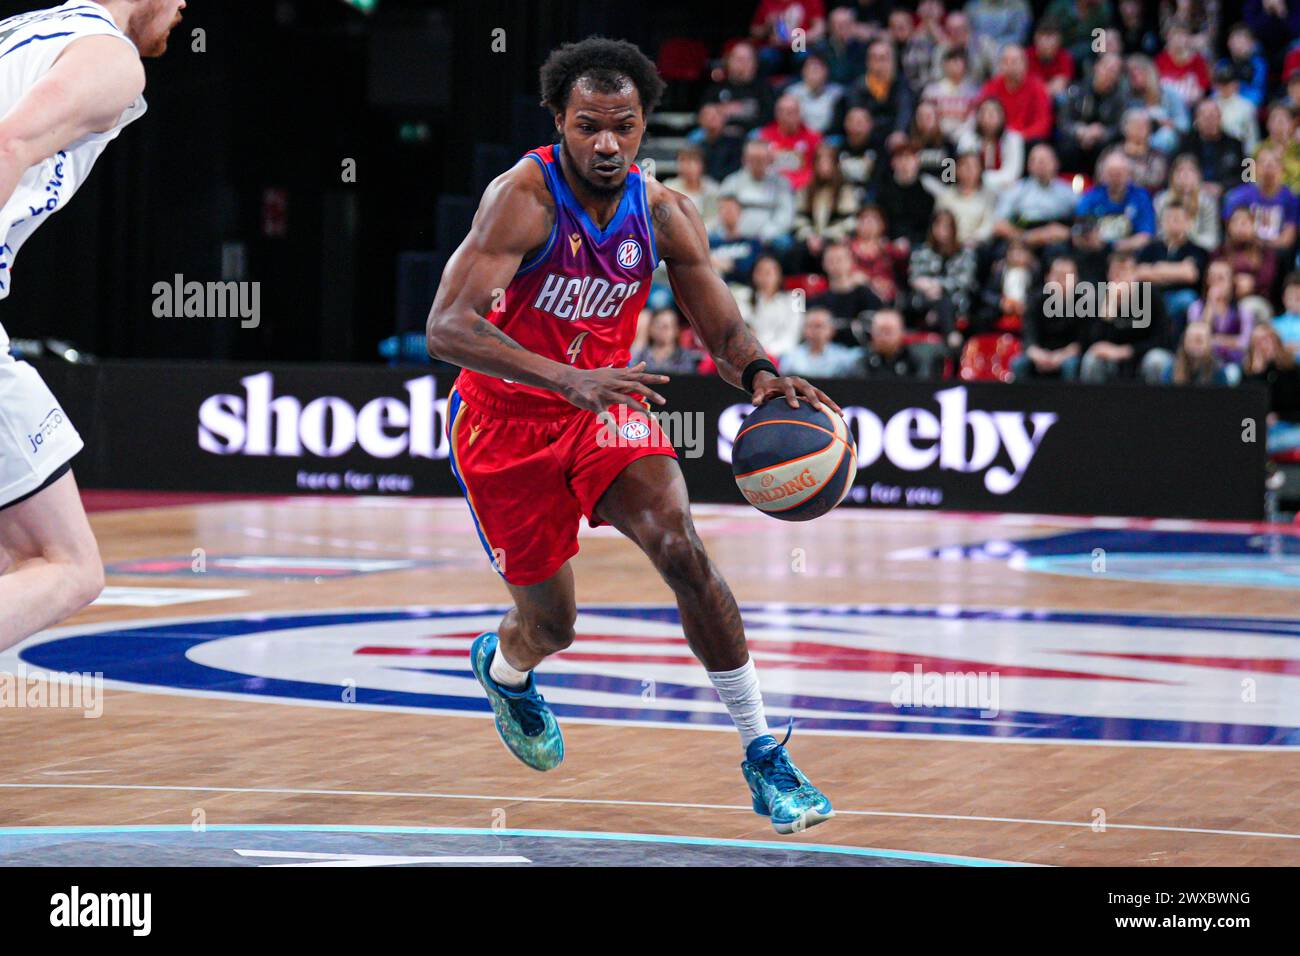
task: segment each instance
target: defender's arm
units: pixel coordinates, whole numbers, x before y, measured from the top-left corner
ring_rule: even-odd
[[[24,172],[88,135],[110,130],[145,89],[145,73],[140,59],[128,44],[112,36],[91,36],[70,44],[51,68],[0,121],[0,206],[9,201]]]

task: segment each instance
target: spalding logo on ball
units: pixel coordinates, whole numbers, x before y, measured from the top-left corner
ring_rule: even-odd
[[[805,521],[821,516],[839,504],[852,486],[858,469],[855,441],[843,418],[828,409],[818,410],[802,399],[796,409],[781,398],[771,400],[749,415],[732,445],[732,469],[738,486],[745,498],[759,510],[782,520]]]

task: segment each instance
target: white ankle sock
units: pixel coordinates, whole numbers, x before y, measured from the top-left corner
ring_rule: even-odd
[[[527,683],[529,672],[516,669],[507,661],[500,645],[498,644],[489,668],[489,676],[499,685],[512,689],[520,689]]]
[[[707,673],[740,734],[743,748],[747,748],[750,742],[758,737],[769,733],[756,671],[751,658],[741,667],[731,671]]]

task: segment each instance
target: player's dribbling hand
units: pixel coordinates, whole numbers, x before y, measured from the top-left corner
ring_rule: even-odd
[[[790,407],[797,407],[800,398],[807,401],[819,410],[831,409],[843,417],[842,409],[822,391],[813,386],[803,378],[795,376],[774,377],[770,372],[761,372],[755,377],[752,398],[752,405],[759,406],[776,397],[784,396]]]
[[[668,376],[644,372],[647,363],[643,362],[624,368],[602,368],[587,370],[573,370],[561,393],[565,399],[575,406],[598,414],[607,411],[611,405],[620,404],[639,411],[646,411],[641,395],[658,405],[666,405],[666,399],[649,387],[670,381]]]

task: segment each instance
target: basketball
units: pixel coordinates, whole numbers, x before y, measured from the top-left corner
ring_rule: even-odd
[[[732,448],[732,471],[744,499],[764,513],[786,521],[807,521],[824,515],[839,504],[852,486],[857,472],[856,445],[844,419],[829,410],[818,410],[804,400],[795,409],[782,399],[773,399],[749,415],[737,435]]]

